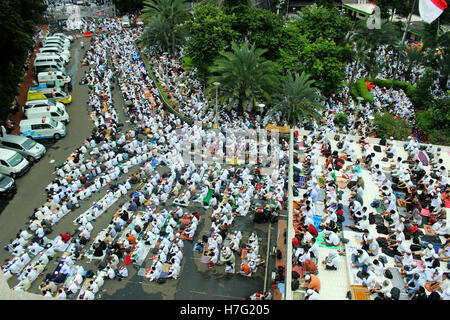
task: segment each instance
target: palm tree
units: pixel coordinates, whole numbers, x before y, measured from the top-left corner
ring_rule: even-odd
[[[179,47],[183,44],[185,40],[185,36],[183,31],[176,29],[172,29],[165,19],[160,15],[156,15],[148,22],[145,28],[144,32],[142,36],[142,43],[148,48],[156,46],[163,52],[167,52],[171,50],[174,55],[173,48]]]
[[[409,80],[411,76],[411,71],[414,66],[418,66],[422,64],[426,61],[426,58],[423,51],[421,47],[420,47],[403,46],[400,50],[400,60],[406,65],[407,69],[405,73],[405,76],[407,80]]]
[[[220,103],[228,104],[231,108],[236,103],[241,110],[246,110],[248,104],[252,110],[258,102],[264,99],[270,100],[270,93],[275,88],[278,78],[277,69],[272,61],[264,59],[262,55],[268,50],[257,48],[254,45],[250,46],[247,40],[240,47],[235,41],[231,45],[231,52],[226,52],[222,50],[219,57],[210,68],[211,76],[208,83],[207,93],[215,94],[216,87],[212,84],[219,81],[220,87],[218,95]]]
[[[356,66],[353,68],[351,78],[349,82],[349,95],[355,79],[354,79],[359,66],[368,66],[369,63],[377,63],[376,59],[370,59],[367,54],[368,50],[374,51],[378,47],[384,45],[394,45],[399,39],[398,30],[392,22],[388,20],[381,20],[381,29],[369,29],[367,26],[367,19],[363,20],[359,20],[355,23],[353,31],[346,36],[347,41],[353,43],[354,49],[354,58],[356,62]],[[370,69],[378,69],[372,66]]]
[[[171,35],[171,40],[172,52],[175,53],[175,36],[176,32],[174,32],[176,26],[185,21],[189,16],[188,10],[186,5],[183,0],[147,0],[143,2],[144,6],[142,10],[142,18],[145,22],[149,22],[155,16],[159,15],[164,18],[172,30]]]
[[[269,115],[272,115],[277,112],[281,112],[281,119],[286,121],[291,126],[301,125],[305,123],[310,123],[314,119],[319,120],[321,117],[320,110],[324,109],[324,105],[320,102],[324,99],[320,94],[317,88],[313,86],[315,80],[310,80],[310,76],[304,72],[300,75],[289,72],[282,84],[281,89],[274,98],[274,107],[269,111]]]

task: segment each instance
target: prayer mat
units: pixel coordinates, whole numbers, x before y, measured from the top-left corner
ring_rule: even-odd
[[[162,273],[165,272],[163,273],[168,273],[170,269],[170,268],[172,265],[168,263],[164,263],[162,269]]]
[[[432,244],[434,249],[437,254],[439,251],[443,246],[442,244],[433,243],[429,243],[424,241],[424,246],[428,246],[428,244]]]
[[[318,227],[320,226],[322,217],[317,215],[314,215],[313,217],[314,225],[319,233],[323,230]]]
[[[397,206],[402,207],[406,207],[406,201],[402,199],[398,199],[397,202]]]
[[[388,268],[390,271],[393,277],[390,281],[391,281],[393,287],[397,287],[400,291],[400,295],[399,300],[409,300],[409,298],[406,290],[404,286],[405,286],[405,281],[404,279],[399,272],[400,271],[396,268]]]
[[[323,176],[319,176],[318,181],[318,183],[321,188],[325,187],[325,177]]]
[[[343,230],[346,231],[353,231],[346,225],[352,225],[355,223],[353,219],[352,221],[350,218],[350,214],[349,209],[347,205],[344,205],[343,208],[343,215],[345,219],[342,223]]]
[[[441,245],[442,243],[439,237],[439,236],[428,235],[424,235],[420,237],[423,242],[427,242],[429,243]]]
[[[213,189],[209,189],[208,194],[206,196],[203,201],[203,205],[206,206],[208,205],[211,198],[214,192],[214,190]]]
[[[419,160],[421,161],[423,165],[427,166],[429,162],[428,159],[428,158],[421,150],[418,155]]]
[[[401,200],[405,199],[406,194],[403,192],[398,191],[394,191],[394,195],[395,195],[397,199],[403,199]]]
[[[350,288],[352,299],[353,300],[371,300],[370,295],[370,293],[367,287],[366,286],[358,285],[351,285]]]
[[[380,213],[385,211],[386,209],[385,205],[382,203],[380,203],[380,205],[376,207],[377,214],[378,213]]]
[[[203,256],[200,258],[200,262],[203,263],[209,263],[211,258],[210,256]]]
[[[407,216],[406,204],[405,206],[399,206],[398,208],[398,212],[401,217],[407,218],[408,214]]]
[[[340,190],[341,189],[346,189],[348,184],[348,180],[342,179],[343,178],[338,178],[336,182]]]
[[[431,214],[429,210],[424,208],[422,209],[420,214],[423,216],[430,216]]]
[[[437,236],[437,235],[431,225],[424,225],[423,227],[426,235],[428,235]]]
[[[423,265],[423,261],[419,259],[415,260],[414,261],[416,262],[417,266],[418,269],[422,271],[424,271],[424,269],[425,269]]]
[[[322,244],[325,234],[326,233],[322,232],[320,234],[319,232],[317,239],[316,237],[316,241],[319,245],[319,247],[321,247],[331,249],[339,249],[341,247],[341,243],[340,243],[336,246],[331,246],[324,244]]]

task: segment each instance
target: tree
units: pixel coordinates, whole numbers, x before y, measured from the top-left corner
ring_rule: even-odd
[[[436,99],[432,105],[428,109],[421,111],[417,112],[416,117],[416,125],[418,129],[424,132],[427,137],[427,139],[430,143],[444,145],[450,145],[450,97],[445,97],[440,99]]]
[[[278,49],[281,39],[281,34],[284,27],[284,20],[278,15],[268,10],[254,7],[245,7],[241,10],[230,13],[235,14],[236,18],[239,21],[234,24],[233,29],[240,34],[240,39],[243,41],[247,40],[251,43],[254,43],[259,48],[268,49],[264,56],[272,61],[280,57]]]
[[[392,136],[396,140],[405,140],[410,134],[411,136],[411,131],[408,124],[406,120],[402,119],[397,120],[394,116],[389,113],[385,112],[386,113],[378,113],[375,115],[374,122],[376,129],[376,134],[378,138],[388,138]]]
[[[0,2],[0,26],[2,31],[0,34],[0,50],[2,53],[2,58],[0,62],[0,67],[2,71],[2,75],[0,78],[0,95],[2,98],[0,102],[0,120],[4,120],[8,114],[9,108],[14,98],[18,93],[18,86],[24,73],[24,68],[26,61],[28,51],[33,48],[33,41],[32,36],[35,31],[35,22],[39,19],[40,15],[46,7],[40,1],[34,0],[22,0],[18,1],[8,0],[4,0]]]
[[[367,19],[363,20],[360,20],[355,23],[353,31],[349,32],[346,38],[353,46],[354,50],[353,49],[352,59],[355,63],[348,86],[350,93],[354,83],[356,74],[360,66],[364,66],[367,71],[369,72],[370,76],[375,77],[380,67],[375,52],[376,48],[383,45],[393,45],[398,39],[399,34],[394,24],[386,20],[382,20],[380,29],[375,28],[370,30],[367,26]]]
[[[288,73],[281,86],[281,90],[276,95],[273,102],[274,106],[269,113],[270,116],[277,112],[281,112],[281,119],[291,126],[302,126],[307,123],[310,123],[314,119],[319,120],[321,116],[320,112],[317,110],[325,109],[321,102],[323,98],[314,86],[314,80],[310,79],[310,76],[303,71],[300,75],[289,72]]]
[[[352,27],[352,22],[348,16],[340,14],[336,7],[326,7],[313,5],[311,6],[305,6],[299,11],[298,16],[291,21],[298,29],[303,34],[312,42],[319,38],[322,38],[334,41],[337,45],[341,45],[345,41],[345,37],[348,31],[350,31]]]
[[[431,87],[434,81],[433,77],[436,72],[431,68],[426,68],[424,75],[417,81],[416,90],[414,91],[412,99],[413,99],[416,109],[425,109],[431,106],[433,102],[433,95],[431,91]]]
[[[407,68],[405,74],[406,80],[410,80],[411,78],[411,72],[413,67],[417,67],[423,64],[426,60],[424,53],[421,47],[404,46],[400,51],[400,60],[405,64]]]
[[[154,47],[158,47],[162,52],[168,52],[175,48],[180,47],[184,44],[185,40],[185,35],[183,29],[172,29],[165,19],[160,15],[156,15],[148,22],[144,30],[142,37],[142,44],[148,48]],[[171,42],[173,38],[174,43]],[[170,52],[173,54],[175,52]]]
[[[128,13],[133,13],[142,10],[143,6],[143,0],[115,0],[116,6],[118,10],[119,10],[121,14]]]
[[[204,85],[209,75],[209,67],[213,64],[214,60],[219,54],[220,51],[229,46],[233,39],[239,36],[232,28],[235,17],[227,15],[218,7],[207,3],[195,6],[192,19],[185,24],[185,28],[189,34],[189,38],[186,44],[186,54],[192,63],[193,67],[197,68],[197,74]]]
[[[210,86],[207,91],[211,93],[215,92],[215,88],[212,84],[215,82],[220,82],[219,99],[223,104],[227,104],[231,107],[237,105],[240,110],[247,110],[248,105],[252,110],[256,105],[263,100],[269,101],[271,97],[270,94],[275,89],[277,82],[277,71],[273,62],[265,59],[261,56],[267,51],[259,48],[246,42],[240,45],[234,41],[231,45],[231,52],[221,51],[220,57],[216,59],[210,70],[212,75],[208,81]]]
[[[144,7],[142,10],[142,19],[147,22],[151,20],[154,16],[159,15],[164,18],[171,29],[170,36],[171,34],[171,39],[172,53],[176,52],[175,51],[175,29],[178,24],[183,23],[188,19],[189,15],[186,5],[183,0],[145,0],[144,3]]]
[[[345,76],[345,66],[342,59],[342,48],[336,45],[335,41],[319,38],[316,41],[304,47],[299,58],[303,63],[300,70],[308,73],[316,82],[316,84],[323,94],[328,96],[332,93],[336,93],[342,86],[342,81]]]
[[[365,47],[375,49],[379,47],[385,45],[394,45],[400,41],[400,31],[396,25],[390,21],[382,18],[380,28],[376,28],[370,29],[367,26],[367,19],[363,20],[359,20],[355,23],[354,28],[354,35],[351,39],[351,41],[360,42],[364,43]]]

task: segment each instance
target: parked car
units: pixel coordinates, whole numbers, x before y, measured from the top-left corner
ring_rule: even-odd
[[[14,195],[17,191],[17,188],[14,180],[10,177],[0,173],[0,199],[5,200],[10,200]]]
[[[31,168],[31,163],[25,159],[22,155],[17,152],[8,149],[0,148],[0,173],[7,175],[14,179],[25,174]]]
[[[40,159],[46,152],[46,148],[41,144],[29,138],[23,136],[17,135],[6,135],[0,138],[0,147],[18,152],[30,162],[34,162]]]

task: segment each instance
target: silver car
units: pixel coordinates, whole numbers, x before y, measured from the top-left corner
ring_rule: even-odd
[[[19,153],[30,162],[34,162],[40,159],[45,154],[46,150],[45,146],[41,144],[36,142],[32,139],[23,136],[15,135],[6,135],[0,138],[0,148],[3,148],[15,151]]]
[[[16,185],[14,180],[8,176],[4,175],[0,173],[0,198],[3,199],[10,199],[13,197],[17,190]]]

